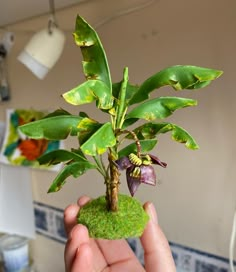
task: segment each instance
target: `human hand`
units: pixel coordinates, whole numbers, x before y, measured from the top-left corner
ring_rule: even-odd
[[[68,235],[68,240],[65,247],[65,266],[67,272],[103,272],[107,271],[118,272],[145,272],[174,272],[176,271],[170,248],[167,239],[158,225],[156,212],[153,204],[149,202],[145,203],[144,208],[149,215],[150,219],[143,234],[140,239],[144,250],[145,270],[138,260],[128,244],[125,240],[115,240],[93,239],[89,238],[88,229],[84,226],[76,223],[76,219],[79,209],[91,199],[83,195],[78,201],[77,205],[71,205],[67,207],[64,213],[64,220],[66,231]]]

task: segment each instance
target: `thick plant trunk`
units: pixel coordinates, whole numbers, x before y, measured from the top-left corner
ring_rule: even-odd
[[[106,182],[107,187],[107,191],[106,195],[108,210],[113,212],[117,212],[118,210],[118,201],[119,183],[119,175],[120,175],[116,165],[115,165],[113,160],[110,155],[109,162],[110,160],[110,180]]]

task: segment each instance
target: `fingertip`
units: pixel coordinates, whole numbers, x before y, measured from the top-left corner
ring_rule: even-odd
[[[81,196],[78,200],[77,202],[80,207],[82,207],[83,206],[91,200],[91,198],[85,195],[83,196]]]
[[[153,203],[151,202],[147,202],[144,204],[144,208],[147,213],[154,224],[158,224],[158,219],[155,207]]]
[[[77,204],[72,204],[68,206],[67,206],[64,211],[64,217],[70,218],[71,217],[78,212],[79,208]]]
[[[77,225],[77,220],[76,220],[79,209],[78,205],[75,204],[71,204],[65,209],[64,214],[64,224],[67,235],[71,230],[76,223]]]
[[[78,224],[74,226],[70,233],[70,239],[75,239],[73,238],[78,239],[76,238],[80,237],[80,243],[85,242],[87,242],[89,240],[89,236],[87,227],[81,224]]]

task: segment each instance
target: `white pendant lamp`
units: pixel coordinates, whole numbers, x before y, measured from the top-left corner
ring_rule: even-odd
[[[22,63],[35,75],[40,79],[44,79],[44,78],[49,71],[55,64],[61,56],[64,46],[65,40],[65,36],[63,32],[59,29],[55,21],[54,10],[54,2],[49,0],[52,16],[49,20],[48,27],[39,31],[35,34],[33,36],[18,57],[18,60]]]

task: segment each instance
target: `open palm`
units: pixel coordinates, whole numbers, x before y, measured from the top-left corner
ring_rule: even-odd
[[[141,238],[141,242],[144,250],[145,264],[145,270],[138,260],[126,240],[115,240],[93,239],[89,238],[88,231],[86,227],[82,225],[77,225],[76,221],[76,217],[80,207],[87,203],[90,199],[84,196],[78,200],[78,205],[71,205],[65,210],[64,217],[65,226],[68,236],[68,240],[65,249],[65,264],[67,272],[106,272],[110,271],[115,272],[145,272],[175,272],[176,270],[167,239],[166,239],[157,222],[157,217],[153,204],[148,202],[143,206],[151,218]]]

